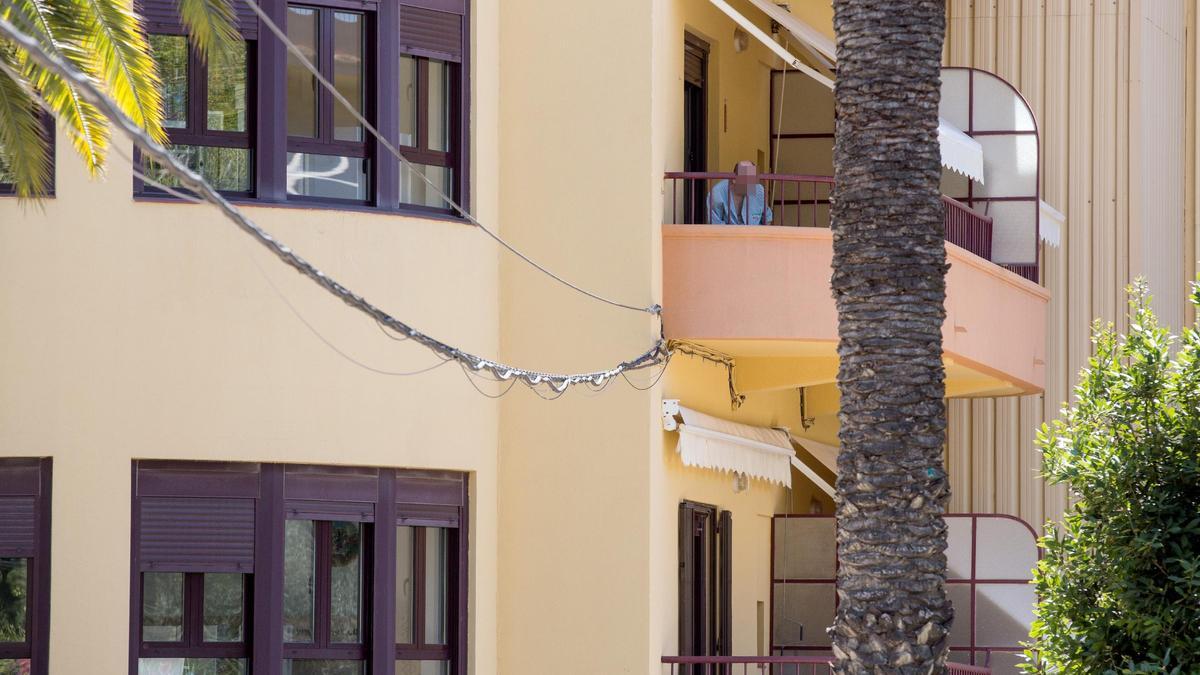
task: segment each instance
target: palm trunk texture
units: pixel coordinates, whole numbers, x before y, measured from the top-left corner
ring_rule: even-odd
[[[834,256],[832,283],[839,319],[840,452],[837,485],[838,607],[832,637],[836,674],[883,673],[943,673],[952,609],[945,593],[946,528],[943,516],[950,491],[942,459],[946,423],[942,353],[946,264],[937,133],[941,59],[945,24],[942,0],[834,0],[837,46],[835,171],[836,181],[832,218]]]

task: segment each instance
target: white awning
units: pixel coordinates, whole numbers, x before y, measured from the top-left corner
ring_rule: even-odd
[[[817,81],[832,89],[833,81],[815,69],[805,64],[793,55],[769,35],[763,31],[752,21],[747,18],[731,6],[724,0],[709,0],[713,5],[732,19],[745,30],[752,35],[793,68],[805,73]]]
[[[979,142],[957,128],[944,118],[939,117],[938,137],[940,146],[941,162],[943,166],[982,184],[984,180],[983,169],[984,164],[982,147]]]
[[[679,437],[676,449],[685,465],[721,471],[737,473],[787,486],[791,486],[791,458],[795,455],[786,431],[737,423],[712,416],[679,405],[679,415],[683,421],[678,427]]]
[[[1041,240],[1047,244],[1056,248],[1060,246],[1062,233],[1065,226],[1066,216],[1045,201],[1039,201],[1039,230]]]
[[[749,0],[757,7],[790,33],[825,67],[832,68],[832,64],[836,61],[836,51],[835,42],[817,29],[791,14],[772,0]]]
[[[814,458],[820,465],[837,475],[837,467],[836,462],[839,449],[836,447],[792,435],[788,438],[792,444],[801,448]],[[794,456],[791,460],[792,465],[802,474],[830,497],[835,497],[835,487],[827,482],[815,469],[800,458]]]
[[[940,145],[942,165],[980,183],[984,182],[982,146],[979,142],[967,135],[943,118],[939,118],[938,136]],[[790,33],[822,64],[832,68],[836,60],[836,43],[815,28],[804,22],[770,0],[749,0],[753,4]],[[716,6],[780,57],[790,66],[805,73],[822,84],[833,89],[833,80],[801,62],[751,21],[731,7],[725,0],[709,0]]]

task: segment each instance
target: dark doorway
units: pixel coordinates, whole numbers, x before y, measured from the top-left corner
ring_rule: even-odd
[[[731,586],[732,523],[730,511],[718,511],[715,506],[683,501],[680,506],[679,558],[680,562],[679,613],[679,654],[686,656],[731,655]],[[715,670],[699,665],[679,672],[691,675],[712,675],[728,672],[724,668]]]
[[[707,170],[707,115],[708,103],[707,78],[709,47],[707,43],[686,33],[684,49],[684,172],[703,172]],[[702,180],[687,180],[685,184],[685,223],[703,223],[707,221],[705,208],[706,182]]]

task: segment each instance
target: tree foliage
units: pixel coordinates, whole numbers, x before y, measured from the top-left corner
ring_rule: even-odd
[[[1042,538],[1044,557],[1034,573],[1039,597],[1026,671],[1069,674],[1200,673],[1200,331],[1187,327],[1178,341],[1154,318],[1145,284],[1139,281],[1131,289],[1129,334],[1119,337],[1110,325],[1093,327],[1095,353],[1075,390],[1077,401],[1052,425],[1044,426],[1037,440],[1044,454],[1044,470],[1049,482],[1069,485],[1075,500],[1061,529]],[[1192,303],[1200,305],[1200,287],[1193,285]]]
[[[0,17],[38,40],[43,48],[100,82],[122,111],[160,142],[165,141],[159,76],[139,17],[134,11],[133,0],[0,0]],[[48,159],[49,139],[39,119],[42,102],[60,122],[93,175],[103,170],[110,135],[108,122],[96,108],[82,99],[68,82],[34,62],[13,45],[0,38],[0,180],[12,183],[21,197],[42,197],[50,184],[52,165]],[[181,19],[196,47],[205,54],[236,39],[231,0],[179,0]]]

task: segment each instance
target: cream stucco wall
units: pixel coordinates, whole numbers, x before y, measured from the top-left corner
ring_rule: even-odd
[[[501,99],[500,212],[508,239],[538,260],[584,286],[629,303],[648,305],[657,300],[661,164],[652,161],[653,111],[660,93],[653,78],[652,47],[655,3],[633,0],[584,3],[502,0],[500,18]],[[601,394],[575,391],[552,403],[518,390],[501,401],[499,672],[548,673],[563,669],[595,674],[657,672],[658,648],[651,648],[651,461],[659,461],[655,391],[639,391],[619,380]],[[651,316],[609,307],[575,294],[506,255],[501,262],[502,346],[506,360],[548,369],[588,370],[607,366],[647,350],[659,334]],[[643,387],[650,385],[651,373],[635,373],[629,377]]]
[[[66,138],[58,138],[56,197],[40,209],[0,199],[0,456],[50,456],[54,458],[50,673],[122,673],[129,667],[130,463],[135,458],[266,461],[462,470],[471,474],[470,659],[473,673],[496,673],[498,403],[479,396],[452,366],[411,378],[372,373],[333,352],[292,313],[287,302],[335,348],[374,368],[404,372],[430,365],[435,358],[423,349],[385,337],[376,326],[286,268],[206,206],[132,201],[130,167],[114,155],[104,181],[90,181]],[[460,223],[346,211],[247,207],[255,220],[326,272],[423,331],[483,355],[500,353],[497,247],[484,236]],[[490,223],[497,218],[496,8],[478,2],[475,31],[474,192],[478,215]],[[255,260],[283,297],[259,273]]]

